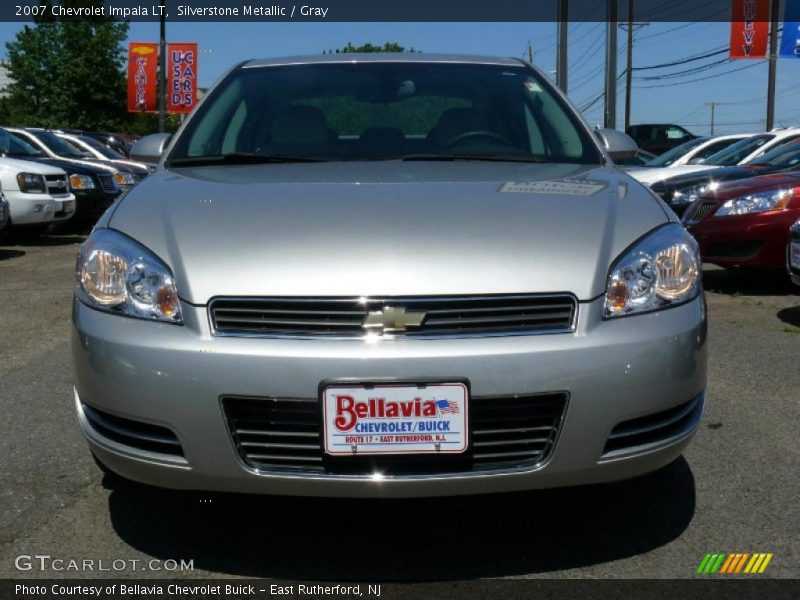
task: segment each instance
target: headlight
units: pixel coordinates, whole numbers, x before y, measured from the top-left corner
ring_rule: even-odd
[[[688,204],[693,202],[698,198],[710,192],[712,192],[718,187],[718,183],[714,182],[690,186],[675,191],[673,197],[673,203],[684,204]]]
[[[113,176],[115,183],[120,186],[127,185],[135,185],[137,181],[135,177],[132,173],[116,171]]]
[[[41,175],[23,172],[18,174],[16,178],[21,192],[26,193],[31,193],[42,194],[46,193],[46,186],[44,177]]]
[[[87,175],[79,174],[70,174],[69,179],[71,189],[76,190],[90,190],[96,188],[92,177]]]
[[[162,261],[146,248],[125,235],[110,229],[97,229],[81,247],[77,262],[76,273],[78,298],[87,305],[100,310],[133,317],[178,323],[182,322],[179,301],[175,284],[171,271]]]
[[[670,224],[656,230],[638,242],[615,262],[608,276],[604,316],[610,318],[658,310],[686,302],[697,296],[701,288],[701,264],[695,240],[678,224]]]
[[[716,211],[715,216],[723,216],[738,215],[762,212],[786,208],[792,197],[792,190],[773,190],[770,191],[747,195],[731,199],[727,201]]]

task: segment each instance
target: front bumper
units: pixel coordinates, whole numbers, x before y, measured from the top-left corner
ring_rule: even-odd
[[[696,225],[689,227],[690,232],[698,242],[703,261],[722,266],[736,266],[767,269],[783,269],[786,265],[786,248],[790,227],[800,216],[800,209],[787,210],[718,217],[712,215]]]
[[[5,193],[9,204],[10,219],[13,225],[34,225],[59,222],[71,218],[76,209],[75,197],[71,195],[63,197],[55,198],[47,194],[35,194],[11,191]]]
[[[575,333],[495,338],[381,341],[257,339],[211,336],[206,309],[183,304],[184,326],[128,319],[99,312],[75,302],[72,344],[77,406],[81,425],[95,454],[111,469],[131,479],[169,488],[300,495],[368,497],[405,497],[497,492],[604,482],[632,477],[661,467],[678,457],[697,428],[706,381],[706,305],[702,296],[687,304],[661,312],[601,321],[602,299],[580,305]],[[347,377],[368,380],[468,380],[473,397],[545,393],[563,389],[570,394],[558,441],[546,462],[529,468],[450,474],[405,475],[378,479],[368,475],[300,474],[258,471],[245,465],[234,447],[219,401],[226,395],[316,398],[320,381]],[[110,414],[171,429],[180,441],[186,458],[171,458],[123,446],[94,429],[84,414],[83,403]],[[662,439],[603,455],[610,432],[619,423],[668,410],[698,397],[698,411],[685,427]]]

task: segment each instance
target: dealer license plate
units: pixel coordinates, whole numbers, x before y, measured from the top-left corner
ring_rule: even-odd
[[[325,451],[331,455],[422,454],[448,454],[465,452],[468,444],[468,391],[464,383],[439,383],[422,385],[406,384],[402,385],[388,384],[364,385],[334,384],[323,389],[323,400]]]

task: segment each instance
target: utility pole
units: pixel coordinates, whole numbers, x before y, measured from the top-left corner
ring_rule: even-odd
[[[778,35],[780,4],[780,0],[772,0],[771,9],[771,24],[769,50],[768,83],[766,125],[766,130],[768,131],[774,128],[775,112],[775,98],[776,78]]]
[[[606,72],[604,106],[604,127],[614,129],[616,126],[616,91],[617,69],[617,33],[618,23],[617,0],[607,0],[607,23],[606,46]]]
[[[165,0],[160,0],[161,11],[160,18],[159,62],[158,89],[158,128],[159,132],[164,132],[166,128],[166,96],[167,92],[166,87],[166,66],[167,60],[165,24],[166,17],[165,8]]]
[[[557,56],[557,86],[561,89],[564,94],[567,94],[568,88],[568,38],[569,16],[569,4],[568,0],[558,0],[558,19]]]
[[[632,88],[633,36],[634,32],[633,13],[634,0],[628,0],[627,29],[627,51],[626,74],[625,116],[624,117],[624,130],[627,132],[631,124],[631,104]]]
[[[710,131],[710,135],[713,136],[715,131],[715,107],[721,103],[718,102],[710,102],[705,104],[710,106],[711,110]]]
[[[528,47],[529,63],[533,65],[533,49],[530,40],[528,42]]]

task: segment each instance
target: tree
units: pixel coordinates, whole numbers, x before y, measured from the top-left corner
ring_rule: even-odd
[[[419,52],[413,48],[407,50],[402,46],[395,42],[387,42],[382,46],[366,43],[359,46],[355,46],[349,41],[345,47],[333,50],[323,51],[323,54],[357,53],[370,53],[385,52],[402,53],[406,52],[413,53]]]
[[[14,81],[8,88],[7,104],[10,122],[18,125],[57,128],[102,129],[111,130],[117,129],[127,120],[126,107],[125,49],[123,44],[127,37],[128,24],[107,19],[88,20],[51,17],[47,10],[48,16],[36,19],[33,26],[26,25],[11,42],[6,43],[9,75]],[[101,6],[104,0],[62,0],[61,4],[66,7]]]

